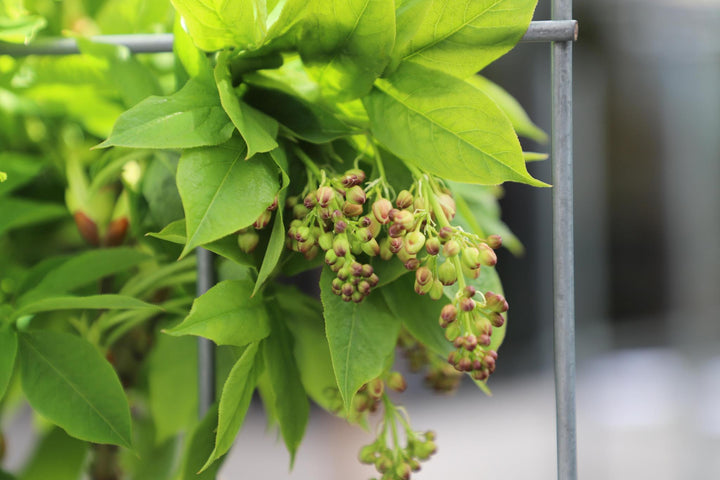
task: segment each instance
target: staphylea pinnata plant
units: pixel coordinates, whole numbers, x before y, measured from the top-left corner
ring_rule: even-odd
[[[255,390],[259,393],[271,424],[277,425],[293,461],[308,422],[310,400],[329,412],[377,433],[375,439],[359,451],[359,461],[373,465],[381,479],[408,479],[437,449],[433,431],[415,431],[396,394],[407,388],[396,353],[435,390],[449,393],[467,375],[484,392],[497,363],[509,307],[494,267],[501,244],[517,252],[520,244],[500,221],[495,197],[499,184],[509,181],[545,186],[527,173],[526,162],[544,157],[522,151],[517,134],[541,141],[544,136],[503,89],[476,73],[516,45],[532,18],[535,0],[320,0],[250,1],[172,0],[176,14],[163,2],[75,1],[59,14],[47,5],[33,15],[7,8],[0,32],[2,41],[26,40],[45,26],[60,29],[69,17],[83,55],[71,58],[7,61],[0,84],[10,102],[0,110],[2,124],[15,127],[0,158],[5,182],[0,185],[0,223],[6,267],[0,320],[0,392],[6,409],[23,397],[46,423],[62,428],[48,430],[23,478],[62,444],[69,479],[87,470],[91,478],[214,478],[244,420]],[[171,23],[175,38],[173,57],[134,57],[123,47],[95,44],[82,35],[117,29],[123,18],[129,31],[159,30]],[[218,402],[201,420],[196,419],[195,341],[201,335],[218,345]],[[215,253],[220,282],[194,300],[195,251],[199,246]],[[42,260],[28,250],[46,238],[60,239],[61,249],[44,246]],[[298,273],[319,272],[319,296]],[[48,199],[46,176],[52,189],[63,191],[63,206]],[[75,105],[81,99],[95,103],[88,110]],[[179,461],[173,453],[181,444],[183,453]]]

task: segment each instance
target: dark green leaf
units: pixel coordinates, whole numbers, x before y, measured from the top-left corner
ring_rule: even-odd
[[[299,49],[304,62],[311,74],[321,86],[323,94],[338,100],[345,101],[361,97],[369,91],[373,82],[382,72],[387,64],[395,38],[395,19],[394,2],[385,0],[317,0],[311,4],[312,12],[307,18],[304,33],[299,45]]]
[[[105,443],[131,447],[131,424],[129,406],[120,382],[112,367],[92,345],[80,338],[69,334],[51,331],[32,331],[20,334],[19,359],[22,387],[30,405],[40,414],[59,426],[76,438],[96,443]]]
[[[273,394],[274,408],[283,438],[291,458],[291,468],[294,461],[296,452],[302,440],[308,420],[309,412],[309,406],[307,396],[300,380],[300,375],[293,354],[293,346],[290,333],[284,323],[278,318],[272,317],[272,333],[263,344],[264,362],[269,375],[269,381]]]
[[[198,473],[213,450],[215,435],[218,423],[218,405],[214,404],[212,408],[207,412],[202,420],[196,427],[189,439],[183,458],[184,458],[183,464],[180,476],[180,480],[216,480],[217,472],[221,466],[221,462],[216,462],[200,473]]]
[[[153,96],[145,99],[124,113],[118,118],[108,139],[101,143],[98,147],[121,146],[136,148],[189,148],[223,143],[231,138],[234,126],[223,110],[217,90],[213,84],[191,79],[179,91],[168,97]]]
[[[393,353],[400,327],[400,320],[391,313],[381,295],[376,292],[367,297],[362,303],[345,302],[331,291],[331,281],[334,274],[325,267],[321,277],[321,294],[326,325],[326,332],[336,378],[345,406],[349,406],[357,390],[365,383],[381,374],[389,358]]]
[[[189,314],[182,323],[166,332],[172,335],[196,335],[208,338],[220,345],[228,345],[243,346],[267,337],[270,333],[269,321],[263,300],[260,296],[251,297],[253,286],[251,281],[225,281],[216,285],[203,295],[195,300]]]
[[[21,187],[38,175],[43,166],[43,162],[42,158],[32,156],[13,152],[4,152],[0,154],[0,167],[3,172],[7,174],[7,179],[0,183],[0,196],[5,195]]]
[[[245,141],[247,147],[246,160],[259,152],[267,152],[279,146],[275,140],[278,132],[278,124],[274,119],[251,107],[237,97],[232,85],[232,81],[228,67],[228,57],[227,53],[222,53],[218,58],[214,73],[216,83],[223,108]]]
[[[407,43],[397,54],[405,61],[409,61],[462,78],[467,78],[507,52],[518,42],[525,32],[532,18],[537,0],[447,0],[445,1],[430,1],[431,5],[411,42]]]
[[[371,120],[373,133],[392,153],[430,173],[458,182],[482,184],[498,184],[508,180],[539,186],[546,184],[532,178],[527,171],[519,142],[510,122],[497,105],[479,90],[456,78],[412,64],[403,64],[392,76],[377,81],[376,86],[364,102]]]
[[[84,442],[68,436],[64,431],[58,428],[52,428],[40,441],[28,463],[25,467],[18,480],[77,480],[83,472],[88,445]]]
[[[8,325],[3,326],[0,322],[0,400],[4,397],[6,390],[8,386],[14,370],[15,359],[17,351],[17,336],[14,330]]]
[[[67,209],[61,205],[49,203],[44,203],[9,197],[4,197],[0,203],[0,236],[11,230],[31,225],[50,221],[69,216]]]
[[[207,469],[216,460],[226,453],[230,448],[243,423],[259,376],[262,372],[262,357],[257,355],[259,343],[251,343],[232,369],[225,383],[220,401],[216,439],[214,448],[203,468]]]
[[[273,201],[279,189],[278,174],[274,162],[268,154],[257,154],[250,161],[245,161],[245,146],[241,139],[235,138],[221,147],[193,149],[185,152],[180,160],[177,173],[177,182],[186,216],[187,242],[183,251],[183,256],[197,246],[214,241],[252,224],[257,218]]]

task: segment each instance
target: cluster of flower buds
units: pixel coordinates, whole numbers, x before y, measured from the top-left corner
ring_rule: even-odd
[[[272,214],[278,207],[278,198],[275,197],[274,201],[262,212],[252,225],[237,232],[238,236],[238,244],[241,250],[246,253],[250,253],[254,251],[259,242],[259,236],[256,230],[261,230],[268,226],[272,218]]]
[[[456,294],[454,301],[444,306],[441,312],[439,322],[441,327],[445,329],[445,337],[453,343],[456,348],[448,357],[448,361],[457,371],[470,373],[475,380],[484,381],[494,372],[497,353],[489,348],[491,344],[492,327],[499,328],[504,324],[505,320],[502,314],[508,310],[508,304],[503,296],[489,291],[482,295],[471,286],[467,286]]]
[[[407,358],[411,372],[419,372],[425,369],[425,374],[424,379],[427,386],[439,393],[452,393],[458,389],[463,374],[429,351],[426,346],[413,337],[410,333],[403,329],[400,333],[398,340],[398,346],[406,359]]]
[[[348,418],[351,421],[357,422],[367,414],[376,412],[379,406],[384,393],[386,392],[386,388],[398,392],[403,392],[407,388],[407,384],[403,376],[398,372],[390,372],[385,375],[378,377],[363,385],[354,396]]]
[[[382,475],[380,480],[409,480],[412,473],[420,470],[420,462],[429,459],[437,450],[435,443],[435,434],[432,430],[420,434],[406,429],[407,441],[405,448],[397,446],[393,449],[387,445],[384,435],[379,436],[375,442],[365,446],[360,450],[359,459],[362,463],[374,465],[377,471]]]

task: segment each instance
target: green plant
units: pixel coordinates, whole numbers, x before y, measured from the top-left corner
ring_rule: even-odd
[[[508,307],[494,267],[501,242],[516,252],[521,246],[499,219],[493,186],[508,181],[544,186],[528,174],[525,163],[539,155],[523,153],[516,132],[541,141],[543,136],[508,93],[475,73],[512,48],[528,27],[535,0],[467,1],[391,0],[214,2],[209,0],[175,0],[175,54],[133,57],[122,47],[93,43],[84,37],[93,32],[128,33],[167,28],[173,12],[164,2],[74,1],[53,4],[27,1],[30,16],[13,2],[1,2],[0,40],[23,42],[46,24],[50,32],[73,28],[83,55],[60,58],[0,59],[1,124],[0,231],[3,263],[0,317],[0,393],[6,410],[24,397],[38,414],[68,434],[50,428],[38,451],[64,445],[64,476],[78,478],[88,442],[92,443],[91,478],[213,478],[242,423],[254,391],[259,391],[270,421],[278,425],[292,460],[303,437],[311,401],[363,427],[376,420],[369,414],[382,409],[378,438],[360,451],[360,461],[374,464],[383,479],[407,478],[436,450],[433,432],[415,433],[387,390],[404,391],[405,379],[392,368],[397,347],[437,391],[453,390],[464,371],[485,391],[502,343]],[[219,403],[200,421],[196,421],[195,335],[217,343]],[[217,253],[220,283],[194,300],[194,250],[199,246]],[[320,267],[320,300],[288,284],[287,277]],[[188,433],[181,463],[172,463],[182,433]]]

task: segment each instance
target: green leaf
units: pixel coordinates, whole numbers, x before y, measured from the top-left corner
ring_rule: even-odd
[[[392,313],[399,318],[410,333],[432,351],[445,358],[454,349],[451,343],[444,338],[444,331],[439,325],[438,321],[442,307],[448,302],[445,298],[435,301],[431,299],[426,295],[421,296],[416,294],[414,290],[414,279],[412,275],[408,275],[384,287],[380,290]]]
[[[280,206],[276,211],[272,230],[268,244],[258,276],[252,295],[254,295],[260,290],[272,273],[277,265],[282,253],[285,249],[285,230],[283,222],[282,206],[284,203],[284,199],[278,202]]]
[[[198,404],[197,399],[198,380],[197,375],[197,341],[191,337],[181,337],[177,338],[166,335],[159,336],[148,361],[149,404],[156,430],[155,435],[158,444],[193,426],[196,422]]]
[[[370,89],[374,80],[381,74],[389,60],[389,56],[395,40],[395,19],[394,2],[385,0],[319,0],[312,3],[312,12],[307,18],[303,36],[300,41],[299,48],[303,61],[311,74],[321,86],[323,94],[337,100],[345,101],[364,96]]]
[[[42,158],[13,152],[4,152],[0,154],[0,165],[3,171],[7,176],[5,181],[0,182],[0,196],[5,195],[21,187],[29,182],[40,173],[44,163]]]
[[[62,430],[58,428],[52,428],[40,441],[31,458],[17,480],[77,480],[83,471],[88,448],[86,443],[69,436]]]
[[[37,285],[20,299],[19,303],[24,304],[53,295],[69,292],[83,286],[88,285],[110,275],[125,271],[151,258],[148,254],[132,248],[124,247],[91,250],[71,257],[66,261],[48,272]]]
[[[68,216],[68,212],[65,207],[57,204],[36,202],[17,198],[5,197],[0,203],[0,236],[11,230],[36,224],[47,222]]]
[[[532,18],[537,0],[447,0],[443,1],[433,1],[420,26],[410,42],[396,53],[404,62],[410,61],[461,78],[466,78],[476,73],[496,59],[508,52],[523,36]]]
[[[183,256],[195,247],[218,239],[252,224],[257,218],[273,201],[279,189],[278,174],[274,162],[268,154],[257,154],[249,161],[245,161],[245,146],[240,138],[236,138],[218,148],[204,148],[188,150],[181,157],[177,172],[177,182],[186,216],[187,242],[183,251]]]
[[[0,41],[12,43],[27,43],[34,38],[38,31],[44,28],[47,23],[43,17],[33,15],[31,16],[21,16],[17,18],[10,18],[0,15]]]
[[[211,339],[218,345],[228,345],[243,346],[262,339],[270,335],[270,326],[263,299],[259,296],[251,297],[253,286],[252,281],[224,281],[216,285],[203,295],[195,300],[189,314],[182,323],[167,331],[170,335],[196,335]]]
[[[325,268],[322,273],[320,285],[326,328],[326,332],[336,378],[346,409],[351,403],[352,399],[359,388],[365,383],[381,374],[393,353],[400,327],[400,321],[390,311],[381,295],[371,294],[361,303],[345,302],[332,292],[331,285],[333,274],[329,269]]]
[[[61,296],[45,298],[29,302],[15,312],[14,317],[18,318],[22,316],[35,313],[59,310],[90,309],[151,309],[162,310],[158,306],[144,302],[133,297],[114,294],[103,294],[105,295],[79,296]]]
[[[319,104],[306,101],[298,97],[276,89],[262,88],[256,86],[249,88],[243,99],[249,104],[278,120],[284,126],[300,139],[313,143],[326,143],[336,139],[358,133],[358,131],[339,120],[333,113]]]
[[[241,50],[254,49],[260,46],[266,34],[266,22],[267,14],[264,0],[249,0],[230,2],[223,0],[172,0],[173,5],[183,18],[188,31],[195,44],[201,49],[209,52],[236,47]]]
[[[217,90],[212,84],[196,80],[191,78],[179,91],[167,97],[150,96],[125,112],[118,118],[108,139],[95,148],[103,148],[111,146],[121,146],[135,148],[179,149],[222,144],[231,138],[234,126],[223,110]]]
[[[201,421],[196,427],[189,439],[183,457],[183,463],[180,476],[180,480],[216,480],[217,472],[221,466],[221,462],[216,462],[205,470],[200,473],[198,473],[213,450],[218,417],[218,407],[217,403],[210,408]]]
[[[370,118],[373,133],[390,151],[404,160],[434,175],[464,183],[491,184],[513,181],[539,186],[546,186],[543,182],[533,179],[527,172],[519,141],[506,115],[481,91],[456,78],[412,64],[403,64],[391,77],[377,80],[375,89],[363,100]]]
[[[518,134],[541,143],[546,143],[548,138],[546,133],[534,124],[518,101],[500,86],[481,76],[475,75],[466,79],[467,82],[484,93],[497,104],[497,105],[507,116]]]
[[[264,362],[269,375],[269,381],[273,394],[274,408],[283,438],[291,457],[290,464],[292,468],[297,450],[303,438],[309,417],[309,404],[293,354],[293,348],[292,339],[287,328],[280,318],[272,317],[272,333],[263,343]],[[276,315],[280,312],[275,311]]]
[[[274,119],[251,107],[237,97],[232,85],[232,81],[228,67],[228,53],[220,53],[214,71],[215,79],[223,108],[245,141],[247,148],[246,160],[259,152],[267,152],[279,146],[275,140],[278,132],[278,123]]]
[[[8,325],[4,326],[0,323],[0,401],[4,396],[11,379],[14,369],[15,359],[17,351],[17,336],[14,330]]]
[[[120,382],[112,367],[91,344],[76,336],[54,331],[32,331],[20,334],[19,359],[22,387],[30,405],[39,413],[74,437],[95,443],[114,444],[127,447],[131,446],[131,424],[129,406]]]
[[[402,55],[410,48],[410,43],[420,27],[433,2],[429,0],[407,0],[399,3],[396,10],[396,37],[388,70],[394,71],[402,59]]]
[[[336,412],[338,408],[342,409],[339,392],[332,365],[332,361],[322,315],[322,305],[316,300],[299,292],[295,288],[285,287],[278,291],[277,299],[278,305],[285,315],[286,325],[293,335],[293,339],[295,360],[304,389],[313,401],[328,411]]]
[[[218,420],[218,425],[214,448],[202,470],[206,469],[217,459],[226,453],[231,447],[238,432],[242,426],[259,376],[262,372],[262,356],[257,356],[259,343],[251,343],[246,349],[231,371],[224,385],[220,401]]]
[[[189,77],[203,77],[203,79],[210,79],[211,68],[206,54],[196,47],[182,25],[182,16],[176,15],[173,27],[174,40],[173,43],[173,51],[176,57],[180,62],[185,71]]]
[[[267,43],[278,38],[287,33],[297,24],[304,19],[308,11],[306,0],[270,0],[267,5],[268,9],[267,25],[268,31],[265,41]]]

